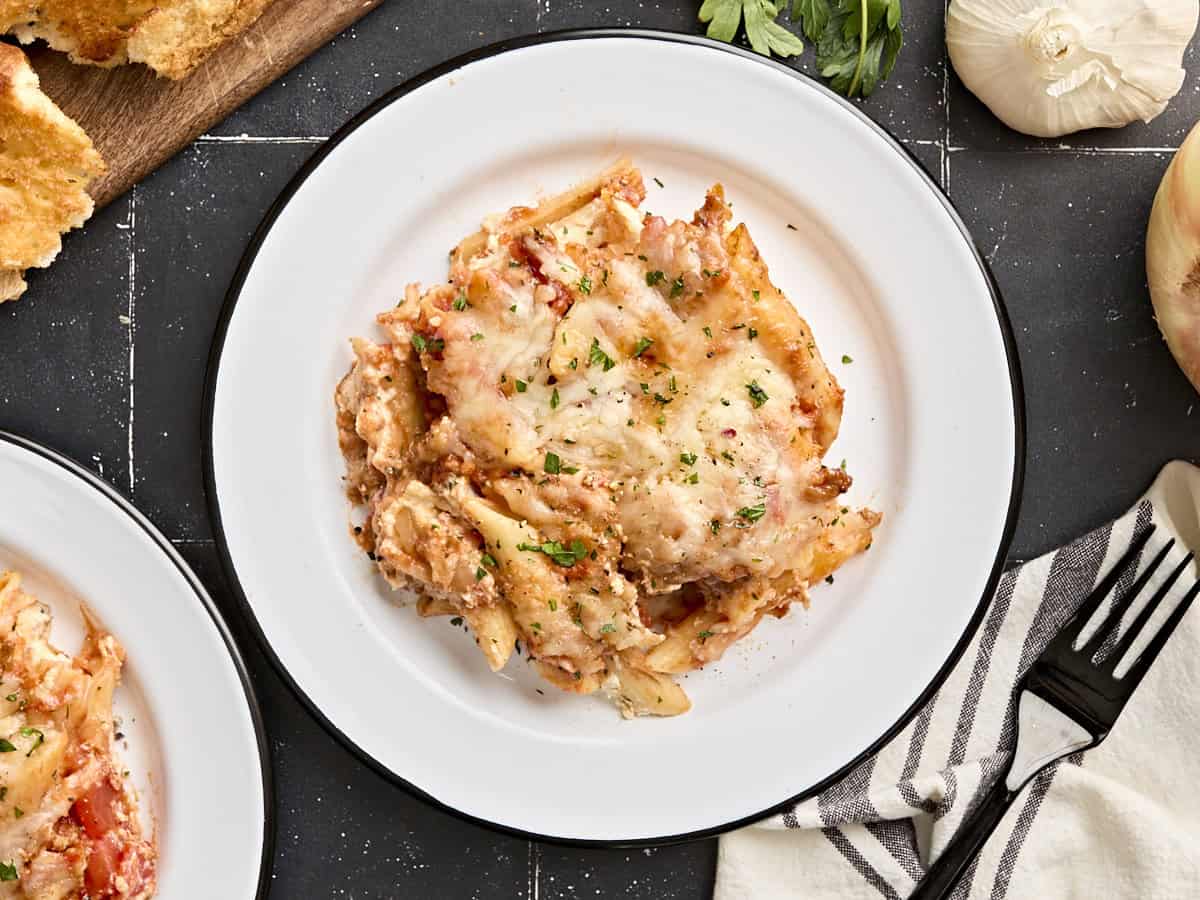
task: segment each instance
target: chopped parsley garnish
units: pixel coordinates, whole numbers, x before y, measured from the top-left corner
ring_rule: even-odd
[[[725,459],[732,464],[735,461],[733,456],[728,450],[722,451],[721,456]]]
[[[710,339],[713,337],[711,328],[708,326],[704,326],[703,329],[704,334]]]
[[[708,638],[713,637],[713,632],[708,630],[704,630],[699,632],[697,636],[702,643],[706,641]]]
[[[586,295],[590,295],[592,288],[592,281],[588,276],[584,275],[579,280],[578,285],[580,292]]]
[[[739,324],[732,326],[732,330],[741,330],[747,327],[744,322]]]
[[[531,622],[531,629],[536,632],[540,632],[542,627],[539,622]]]
[[[17,748],[11,742],[6,739],[0,738],[0,752],[5,753],[17,751]]]
[[[424,337],[421,334],[413,333],[411,340],[414,347],[418,352],[425,352],[427,348],[427,343]]]
[[[24,727],[20,729],[20,735],[28,737],[36,737],[36,740],[32,746],[26,754],[27,758],[44,742],[44,733],[39,729],[31,727]]]
[[[606,286],[608,284],[609,272],[607,269],[604,269],[602,275],[602,285]]]
[[[18,880],[18,873],[15,864],[11,862],[0,862],[0,882],[14,881]]]
[[[668,398],[659,393],[654,393],[653,398],[656,402],[662,405],[666,405],[672,403],[672,398]]]
[[[709,524],[710,530],[714,535],[718,533],[721,527],[721,522],[716,519],[712,519]]]
[[[664,273],[660,270],[656,270],[645,274],[645,279],[647,286],[654,286],[665,279]]]
[[[481,561],[483,564],[494,568],[499,566],[497,561],[491,554],[484,552],[481,557]]]
[[[601,365],[605,372],[611,370],[615,365],[615,361],[606,353],[602,349],[597,338],[593,338],[589,353],[589,365]]]
[[[683,276],[682,274],[671,282],[670,298],[675,298],[679,296],[683,293],[685,285]]]
[[[711,271],[707,269],[702,269],[702,273],[705,277],[712,278],[719,276],[721,274],[722,270]]]
[[[568,368],[575,370],[578,368],[578,358],[572,358],[568,364]]]
[[[668,380],[668,389],[673,393],[677,393],[678,391],[676,379],[675,375],[671,375]]]
[[[14,818],[18,819],[24,816],[24,811],[19,807],[14,807]]]
[[[748,521],[756,521],[764,516],[766,511],[765,505],[761,503],[751,507],[743,507],[736,512],[739,517]]]
[[[550,611],[557,611],[557,601],[552,598],[547,601]]]
[[[755,408],[761,407],[769,398],[765,391],[761,388],[755,380],[746,385],[750,398]]]
[[[632,427],[635,423],[634,419],[630,418],[628,418],[626,423],[627,427]]]
[[[476,342],[484,340],[484,335],[481,333],[475,333],[471,335],[470,339],[472,342]]]
[[[518,379],[514,381],[515,388],[518,393],[522,393],[526,392],[527,388],[527,383]]]
[[[512,314],[517,312],[517,306],[518,305],[514,304],[510,306],[509,310]]]
[[[842,364],[850,364],[854,361],[849,355],[843,354],[842,359]]]
[[[757,337],[759,333],[757,329],[751,326],[748,330],[748,339],[753,340]]]
[[[561,459],[554,453],[548,451],[545,455],[544,466],[544,472],[551,474],[559,474],[561,471]]]
[[[679,457],[680,461],[686,465],[690,466],[694,465],[698,458],[696,454],[690,453],[681,453]]]
[[[655,420],[657,425],[662,426],[666,425],[666,419],[665,415],[661,414]]]
[[[616,629],[615,625],[611,623],[607,623],[602,625],[600,629],[600,633],[605,634],[610,633],[614,633]]]
[[[453,302],[453,308],[457,311],[463,311],[470,305],[465,292],[460,294]]]
[[[482,580],[486,577],[487,573],[485,569],[481,567],[477,567],[475,574],[475,578],[477,582]]]
[[[699,480],[698,472],[693,472],[685,479],[685,483],[692,484],[697,484]]]
[[[727,407],[731,405],[730,401],[724,398],[721,398],[720,401],[722,405]]]
[[[559,393],[555,387],[550,398],[550,406],[552,410],[557,409],[560,404],[560,398]]]
[[[643,395],[649,396],[650,392],[648,383],[639,383],[640,388]]]
[[[752,290],[752,295],[754,300],[757,301],[761,299],[760,290]]]
[[[521,262],[514,260],[509,260],[509,268],[518,268],[522,266]]]
[[[11,693],[5,697],[5,700],[9,702],[16,702],[18,698],[18,693]]]
[[[563,474],[573,475],[579,472],[579,467],[567,465],[563,466],[561,470]]]
[[[574,539],[568,547],[557,541],[548,541],[541,544],[532,544],[523,542],[517,545],[518,550],[543,553],[560,566],[569,567],[586,558],[588,551],[582,540]]]
[[[634,348],[633,356],[636,358],[641,356],[654,342],[653,340],[642,336],[637,342]]]

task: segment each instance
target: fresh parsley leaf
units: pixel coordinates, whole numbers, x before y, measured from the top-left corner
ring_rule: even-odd
[[[481,333],[475,333],[471,335],[470,339],[472,342],[476,342],[484,340],[484,335]]]
[[[578,285],[580,292],[586,295],[590,295],[592,288],[592,281],[588,276],[584,275],[579,280]]]
[[[475,574],[475,578],[477,582],[482,580],[486,577],[487,573],[485,569],[481,567],[477,567]]]
[[[637,342],[634,348],[633,356],[636,358],[641,356],[654,342],[653,340],[642,336]]]
[[[803,53],[803,41],[777,21],[780,12],[789,8],[792,22],[800,21],[803,35],[816,45],[816,66],[821,75],[830,79],[830,88],[849,97],[867,96],[890,75],[903,42],[901,27],[901,0],[739,0],[705,0],[699,11],[700,22],[708,23],[707,36],[727,42],[733,41],[743,20],[747,39],[754,50],[760,54],[787,57]]]
[[[523,393],[527,391],[527,383],[521,380],[517,379],[514,383],[515,388],[518,393]]]
[[[647,272],[645,278],[646,284],[651,287],[664,280],[665,276],[663,272],[659,270],[654,270],[656,271]]]
[[[830,79],[830,88],[849,97],[869,95],[879,83],[890,75],[903,42],[900,28],[901,0],[825,0],[830,9],[830,18],[817,42],[817,67],[821,74]]]
[[[498,562],[491,554],[484,552],[481,557],[481,562],[485,565],[493,568],[498,567]]]
[[[781,0],[779,8],[769,0],[705,0],[699,12],[700,21],[708,24],[707,34],[710,38],[730,42],[734,37],[740,24],[744,18],[746,36],[754,50],[763,55],[794,56],[803,52],[804,44],[797,36],[776,22],[780,10],[787,5],[787,0]]]
[[[765,391],[761,388],[755,380],[746,385],[750,398],[755,408],[761,407],[769,398]]]
[[[669,297],[673,299],[678,297],[683,293],[685,286],[683,275],[682,274],[672,281]]]
[[[589,353],[589,365],[601,365],[605,372],[611,370],[615,365],[615,361],[603,351],[597,338],[593,338]]]
[[[680,461],[686,465],[690,466],[694,465],[698,458],[696,454],[692,453],[681,453],[679,457]]]
[[[842,359],[842,364],[851,364],[853,361],[852,357],[846,354],[843,354]]]
[[[697,472],[693,472],[683,480],[688,484],[697,484],[699,480],[699,476]]]
[[[614,624],[610,623],[606,623],[600,627],[600,633],[606,634],[615,632],[616,628]]]
[[[19,877],[17,869],[13,862],[0,862],[0,882],[17,881]]]
[[[560,459],[554,452],[548,452],[545,454],[544,467],[544,472],[551,474],[559,474],[562,468]]]
[[[425,352],[427,345],[425,338],[420,334],[414,333],[411,338],[412,344],[418,353]]]
[[[557,409],[560,404],[560,397],[557,388],[555,387],[552,392],[549,404],[552,410]]]

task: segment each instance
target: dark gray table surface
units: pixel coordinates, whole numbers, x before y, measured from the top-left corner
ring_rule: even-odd
[[[432,65],[504,37],[579,26],[628,25],[696,32],[696,0],[460,0],[450,3],[390,0],[66,239],[63,254],[50,270],[32,273],[26,298],[0,307],[0,426],[60,449],[101,474],[151,517],[199,572],[236,634],[263,706],[277,785],[277,840],[271,898],[345,897],[703,898],[712,892],[715,841],[654,850],[567,850],[492,833],[430,808],[365,768],[312,720],[266,662],[240,618],[221,571],[205,504],[201,473],[201,392],[208,349],[226,288],[250,234],[280,189],[330,133],[371,99]],[[948,191],[996,273],[1014,324],[1027,389],[1028,471],[1013,560],[1038,554],[1122,510],[1170,457],[1200,457],[1198,397],[1170,360],[1153,321],[1144,278],[1143,234],[1155,187],[1171,155],[1200,113],[1200,81],[1193,73],[1167,112],[1150,124],[1041,142],[1007,131],[959,84],[947,65],[943,42],[943,0],[909,0],[905,6],[905,48],[891,80],[862,106],[904,142]],[[776,122],[743,123],[729,110],[732,127],[793,128],[799,145],[805,129],[782,109]],[[647,102],[670,105],[648,89]],[[902,211],[878,210],[898,223]]]

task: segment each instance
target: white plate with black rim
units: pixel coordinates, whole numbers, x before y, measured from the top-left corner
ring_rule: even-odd
[[[708,41],[652,32],[571,32],[500,44],[454,61],[394,90],[350,122],[308,162],[272,209],[249,247],[227,300],[209,370],[207,471],[210,501],[227,564],[278,668],[322,722],[375,768],[449,810],[503,829],[555,840],[589,843],[661,842],[715,833],[749,822],[818,790],[893,735],[937,686],[971,634],[997,579],[1015,518],[1023,460],[1023,401],[1009,327],[994,285],[960,220],[933,182],[894,140],[849,104],[787,68]],[[842,431],[830,457],[851,459],[856,499],[885,513],[873,549],[815,592],[812,608],[766,624],[716,664],[686,678],[693,711],[673,719],[622,721],[605,701],[544,692],[519,660],[495,677],[460,631],[401,606],[350,539],[332,416],[332,388],[351,362],[347,338],[372,332],[373,314],[392,305],[407,282],[444,280],[447,251],[485,215],[563,189],[625,154],[654,180],[645,208],[688,218],[710,184],[720,181],[771,267],[773,279],[806,316],[847,394]]]
[[[20,437],[0,431],[0,568],[20,572],[24,589],[48,606],[53,614],[52,641],[66,651],[76,653],[83,637],[83,605],[122,643],[127,655],[113,709],[121,728],[116,750],[136,791],[146,833],[155,833],[159,851],[157,896],[181,900],[265,897],[273,835],[269,760],[258,707],[243,663],[214,604],[179,554],[152,524],[105,482],[60,454]]]

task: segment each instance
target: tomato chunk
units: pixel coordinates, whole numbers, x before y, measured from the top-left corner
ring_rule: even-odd
[[[82,825],[88,836],[99,840],[118,825],[116,806],[119,794],[104,780],[98,783],[85,795],[77,799],[72,809],[74,818]]]
[[[109,896],[113,890],[115,878],[119,870],[121,849],[115,835],[110,835],[104,838],[92,842],[90,846],[85,874],[85,884],[88,892],[97,897]]]

